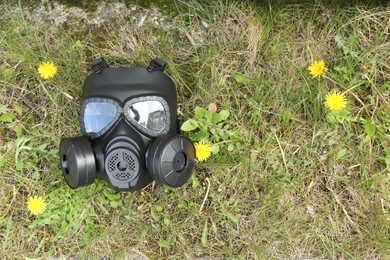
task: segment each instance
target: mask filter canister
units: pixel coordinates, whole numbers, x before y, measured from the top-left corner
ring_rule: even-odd
[[[195,164],[195,150],[191,140],[186,137],[181,135],[173,136],[168,136],[164,135],[159,137],[149,148],[147,154],[147,169],[152,177],[162,183],[170,187],[179,187],[188,181],[192,174]]]
[[[61,157],[60,159],[64,177],[71,188],[76,188],[80,186],[85,186],[93,183],[96,177],[96,167],[94,154],[91,145],[86,137],[80,137],[76,138],[68,138],[62,139],[60,146],[60,151]]]

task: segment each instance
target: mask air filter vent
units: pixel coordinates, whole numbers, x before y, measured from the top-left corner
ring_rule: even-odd
[[[130,170],[135,171],[135,167],[136,167],[135,163],[135,159],[129,154],[125,152],[124,152],[123,156],[125,160],[128,164]]]
[[[106,172],[110,175],[116,179],[120,181],[128,181],[132,179],[137,176],[139,169],[139,163],[137,158],[135,154],[129,150],[121,148],[114,150],[110,152],[106,158],[105,164]]]

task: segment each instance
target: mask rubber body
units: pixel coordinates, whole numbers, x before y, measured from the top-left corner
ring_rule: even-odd
[[[195,163],[195,151],[192,142],[186,137],[179,135],[178,129],[176,88],[172,80],[161,70],[152,70],[142,67],[120,68],[111,68],[107,66],[87,77],[84,83],[82,91],[82,106],[80,116],[81,131],[84,137],[61,139],[60,156],[63,173],[68,184],[72,189],[92,183],[96,175],[103,179],[114,189],[118,191],[135,191],[143,188],[155,179],[162,183],[171,187],[178,187],[187,182],[193,171]],[[118,112],[114,120],[100,133],[88,133],[85,126],[84,115],[85,107],[89,100],[112,100],[116,107]],[[145,125],[137,124],[137,116],[129,116],[134,109],[131,102],[148,104],[149,100],[161,101],[164,114],[164,127],[156,132],[150,131]],[[157,137],[159,143],[166,144],[167,148],[156,144],[152,146]],[[135,113],[143,114],[143,110]],[[173,171],[168,170],[171,166]],[[147,154],[151,154],[149,159]],[[151,147],[152,151],[147,150]]]

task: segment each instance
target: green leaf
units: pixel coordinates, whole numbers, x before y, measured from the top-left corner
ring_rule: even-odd
[[[157,221],[161,220],[160,219],[156,211],[152,208],[151,209],[151,215],[153,219],[153,220]]]
[[[158,243],[159,246],[162,247],[169,247],[173,245],[174,244],[167,240],[159,240]]]
[[[181,130],[184,131],[188,132],[189,131],[196,130],[194,129],[198,128],[198,124],[195,120],[191,119],[189,119],[183,123],[181,127]]]
[[[342,123],[345,121],[350,121],[352,120],[350,114],[347,110],[332,110],[327,113],[327,120],[331,123]]]
[[[36,149],[36,150],[41,151],[46,151],[46,148],[48,144],[46,143],[39,145]]]
[[[337,154],[336,159],[339,160],[345,157],[345,156],[347,152],[347,150],[345,149],[340,150]]]
[[[8,112],[9,113],[6,113],[0,116],[0,121],[3,122],[11,122],[13,120],[13,116],[12,113]]]
[[[221,121],[223,121],[227,119],[230,115],[230,112],[227,110],[223,110],[219,112],[219,114],[221,117]]]
[[[168,226],[170,223],[169,216],[168,215],[164,215],[164,224]]]
[[[214,113],[210,112],[212,111],[206,110],[204,116],[207,120],[208,122],[212,123],[212,118]]]
[[[195,189],[200,185],[199,181],[196,177],[194,173],[191,178],[192,182],[192,188]]]
[[[24,163],[20,161],[16,162],[16,169],[20,171],[23,170],[24,166]]]
[[[236,81],[237,83],[244,84],[244,85],[249,83],[251,80],[250,78],[242,74],[239,74],[237,73],[233,75],[233,77]]]
[[[344,66],[335,66],[334,69],[339,72],[345,73],[349,73],[350,69],[348,67]]]
[[[370,119],[366,121],[365,121],[363,125],[366,132],[368,136],[369,136],[372,140],[375,136],[377,128],[375,123]]]
[[[34,172],[32,176],[32,179],[37,180],[40,178],[40,173],[38,172]]]
[[[14,75],[14,69],[10,68],[6,68],[5,70],[4,68],[3,74],[4,78],[9,79]]]
[[[7,112],[8,111],[7,107],[1,104],[0,105],[0,113],[2,114]]]
[[[232,152],[233,151],[235,146],[233,145],[235,144],[230,143],[232,144],[229,144],[227,149],[228,149],[229,152]]]
[[[233,223],[238,223],[239,220],[238,217],[237,217],[233,214],[229,212],[227,212],[226,214],[225,212],[225,216],[229,218]]]
[[[21,137],[22,131],[23,130],[21,126],[22,125],[16,125],[15,128],[16,135],[18,138]]]
[[[202,118],[205,114],[207,110],[201,107],[196,107],[194,111],[195,113],[195,117],[198,118]]]
[[[218,229],[215,223],[213,221],[212,224],[212,232],[213,230],[214,234],[217,234],[218,233]]]
[[[288,124],[292,117],[292,112],[288,110],[284,112],[282,117],[283,123]]]
[[[123,203],[120,201],[111,201],[110,204],[112,208],[117,208],[123,206]]]
[[[207,218],[203,229],[201,240],[201,243],[204,247],[207,244],[208,240],[208,221]]]
[[[114,195],[113,191],[106,189],[105,190],[104,188],[103,193],[106,197],[108,200],[113,201],[114,201],[120,198],[120,194],[119,193],[115,194]]]
[[[214,144],[210,146],[210,151],[211,149],[212,154],[214,154],[214,155],[218,153],[220,149],[220,146],[218,144]]]
[[[16,104],[13,104],[14,109],[15,109],[19,116],[22,116],[22,111],[23,113],[21,106],[15,103]]]
[[[208,133],[202,130],[199,130],[199,131],[195,133],[192,137],[193,141],[199,141],[208,139],[209,135]]]
[[[84,47],[84,46],[80,40],[78,40],[74,43],[74,47],[79,49],[83,49]]]
[[[223,120],[221,115],[219,114],[221,113],[213,113],[211,116],[211,122],[214,124],[216,124],[222,121]]]
[[[346,46],[347,42],[339,35],[336,35],[335,38],[335,40],[339,49],[343,50],[344,54],[347,55],[349,54],[350,55],[354,58],[356,58],[358,57],[358,53],[355,51],[353,51],[351,47]]]

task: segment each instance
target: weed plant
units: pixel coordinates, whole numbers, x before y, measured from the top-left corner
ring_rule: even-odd
[[[348,5],[320,3],[258,4],[230,1],[200,2],[176,3],[178,10],[164,21],[166,26],[158,26],[152,22],[141,24],[130,19],[114,25],[86,26],[81,21],[77,29],[71,26],[57,27],[47,22],[40,23],[27,18],[25,7],[12,4],[2,6],[4,18],[0,20],[0,238],[0,255],[6,259],[57,257],[99,259],[104,257],[141,259],[218,257],[254,259],[275,258],[339,258],[384,259],[389,257],[389,253],[390,101],[389,85],[390,44],[389,40],[390,12],[388,7],[369,3]],[[182,130],[196,141],[209,142],[213,152],[207,160],[198,162],[195,173],[189,183],[178,189],[170,189],[155,182],[137,193],[114,193],[101,179],[89,186],[73,190],[66,185],[59,167],[58,150],[60,138],[79,135],[79,107],[82,82],[89,73],[89,61],[103,55],[112,66],[146,65],[153,57],[160,57],[168,63],[167,72],[177,85],[179,113],[187,123]],[[346,106],[342,110],[332,111],[324,105],[327,94],[334,90],[345,95]],[[41,214],[32,215],[27,206],[28,198],[37,196],[43,197],[46,206]],[[53,78],[41,79],[38,66],[47,61],[56,65],[57,71]],[[313,79],[308,69],[313,62],[323,60],[328,71]],[[211,103],[216,104],[218,117],[206,108]]]

